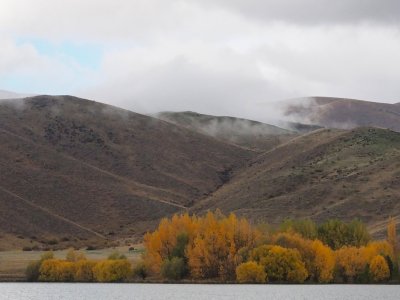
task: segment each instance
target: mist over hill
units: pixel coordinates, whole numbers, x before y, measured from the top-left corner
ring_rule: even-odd
[[[397,104],[382,103],[365,101],[353,99],[349,99],[328,97],[310,97],[310,98],[287,100],[285,108],[285,114],[287,118],[305,123],[317,125],[329,128],[348,129],[364,126],[386,128],[400,132],[400,106]]]
[[[0,90],[0,100],[5,99],[11,99],[20,98],[28,96],[27,94],[22,94],[9,91],[4,90]]]
[[[170,122],[200,133],[211,136],[224,141],[252,149],[260,151],[268,150],[293,137],[295,132],[272,125],[256,121],[240,118],[225,116],[216,116],[200,114],[195,112],[163,112],[156,114],[157,118]]]

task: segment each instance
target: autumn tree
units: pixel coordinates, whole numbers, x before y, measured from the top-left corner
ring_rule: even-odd
[[[239,283],[263,283],[267,282],[267,275],[263,266],[260,265],[253,261],[249,261],[241,264],[236,268],[236,278]]]
[[[364,248],[361,248],[345,246],[335,251],[336,261],[337,266],[340,274],[345,281],[350,282],[354,282],[354,280],[365,272],[368,262],[368,257],[366,257],[366,253]]]
[[[334,276],[335,262],[335,258],[334,253],[329,247],[325,245],[319,240],[312,241],[311,247],[314,255],[313,259],[311,263],[311,271],[314,277],[318,282],[323,283],[327,283],[332,281]]]
[[[308,273],[302,260],[299,251],[295,249],[289,249],[278,246],[272,246],[265,256],[260,258],[260,264],[264,267],[267,274],[269,280],[274,281],[282,281],[287,282],[302,283],[308,277]]]
[[[238,254],[239,249],[246,248],[253,248],[260,234],[244,219],[239,219],[233,214],[227,217],[208,212],[204,218],[199,218],[199,225],[198,232],[193,242],[187,249],[188,264],[190,269],[191,275],[195,278],[209,278],[234,279],[235,271],[237,266],[240,262],[240,258]]]
[[[181,245],[177,245],[183,241],[178,241],[179,236],[185,236],[187,240],[186,243],[192,243],[198,231],[198,219],[194,216],[189,216],[187,213],[182,215],[174,215],[171,220],[165,218],[161,220],[157,230],[151,233],[147,233],[144,238],[144,245],[146,249],[146,252],[144,256],[144,263],[146,264],[146,268],[151,272],[155,274],[159,274],[164,260],[172,258],[177,252],[182,251],[182,249],[178,250]]]
[[[312,240],[306,239],[295,233],[282,232],[275,235],[272,240],[274,244],[284,247],[298,250],[304,263],[310,278],[322,283],[330,282],[333,278],[335,263],[335,259],[333,251],[319,240]]]
[[[373,282],[381,282],[386,281],[390,278],[390,273],[388,265],[385,259],[385,258],[380,255],[377,255],[371,260],[369,268],[369,273],[370,277]]]
[[[74,277],[74,281],[79,282],[90,282],[94,281],[94,277],[93,270],[96,264],[96,262],[95,261],[85,260],[79,260],[75,262],[74,267],[74,273],[75,271]]]
[[[131,265],[128,260],[123,259],[121,260],[104,260],[97,263],[96,264],[93,269],[93,274],[96,281],[101,282],[121,282],[125,281],[130,277],[131,273]]]
[[[56,259],[48,259],[50,260],[45,260],[42,264],[40,268],[40,273],[39,280],[49,282],[68,282],[74,280],[74,263],[67,261],[60,260]]]

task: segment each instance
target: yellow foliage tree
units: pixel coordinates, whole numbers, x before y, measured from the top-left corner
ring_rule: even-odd
[[[253,248],[259,236],[259,232],[252,228],[246,219],[237,219],[233,213],[228,217],[208,212],[204,218],[199,218],[199,224],[198,231],[194,240],[189,246],[186,253],[191,274],[194,278],[215,278],[219,277],[223,279],[234,279],[235,270],[240,261],[238,254],[239,249],[244,248]]]
[[[236,269],[236,277],[238,282],[243,283],[265,283],[267,280],[267,275],[264,269],[264,267],[260,265],[253,261],[248,261],[250,262],[243,263],[239,265]]]
[[[96,281],[101,282],[119,282],[126,281],[131,275],[131,265],[128,260],[123,259],[121,260],[104,260],[99,262],[94,266],[93,270],[93,274]]]
[[[193,242],[198,226],[198,222],[195,216],[190,217],[187,213],[182,215],[174,215],[171,220],[166,218],[162,219],[156,231],[146,234],[144,238],[144,244],[146,249],[146,253],[144,256],[144,262],[148,270],[158,275],[164,260],[171,258],[173,251],[177,244],[177,237],[183,233],[187,235],[189,243]]]
[[[75,268],[74,281],[81,282],[90,282],[94,281],[94,277],[93,270],[96,264],[96,262],[88,260],[80,260],[76,262],[75,263]]]
[[[319,240],[314,240],[311,245],[314,255],[312,265],[313,274],[317,281],[321,283],[327,283],[332,281],[334,276],[335,262],[335,258],[334,253],[329,247],[325,245]]]
[[[367,261],[371,261],[373,257],[377,255],[381,255],[384,257],[389,257],[393,262],[395,258],[392,246],[386,241],[373,241],[375,242],[370,242],[366,247],[360,248],[363,250],[365,258]]]
[[[336,262],[339,272],[343,276],[345,280],[352,282],[355,278],[363,273],[369,261],[364,247],[359,248],[353,247],[349,247],[345,246],[335,251]]]
[[[385,259],[385,258],[380,255],[377,255],[371,260],[369,270],[369,274],[373,282],[382,282],[388,280],[390,276],[390,271],[387,263]]]
[[[299,251],[295,249],[289,249],[278,246],[273,246],[268,252],[266,256],[261,258],[260,264],[264,266],[268,277],[270,280],[290,282],[301,283],[308,277],[308,273],[302,260]]]
[[[276,234],[272,239],[272,242],[277,245],[287,248],[296,249],[298,250],[304,263],[310,277],[321,283],[326,283],[332,281],[335,267],[335,257],[333,251],[319,240],[308,240],[296,233],[286,232]]]
[[[64,282],[73,281],[75,272],[74,267],[74,263],[55,259],[44,260],[41,266],[39,271],[40,273],[39,280],[49,282]]]
[[[179,253],[181,253],[177,256],[184,258],[189,267],[190,273],[194,278],[213,278],[234,279],[236,266],[241,262],[241,258],[238,254],[239,249],[244,248],[253,248],[260,235],[245,219],[238,219],[233,213],[227,217],[218,212],[209,212],[203,217],[190,216],[187,214],[179,215],[175,215],[170,219],[163,219],[155,232],[145,234],[144,243],[146,250],[144,257],[144,261],[149,271],[155,274],[160,274],[161,268],[163,262],[171,259]],[[186,242],[183,252],[181,241]]]

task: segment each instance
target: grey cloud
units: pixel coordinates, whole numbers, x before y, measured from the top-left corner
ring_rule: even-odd
[[[282,91],[265,80],[255,75],[244,75],[239,72],[225,72],[221,70],[211,70],[191,63],[182,58],[178,58],[166,64],[138,74],[132,73],[120,80],[98,87],[93,90],[83,93],[88,97],[111,103],[125,108],[144,113],[155,113],[161,111],[185,111],[190,110],[208,114],[239,116],[267,120],[274,118],[273,112],[267,109],[259,110],[259,103],[265,103],[281,95]]]
[[[237,0],[202,0],[198,3],[206,3],[211,6],[217,5],[225,9],[229,9],[247,16],[254,17],[264,21],[281,21],[290,23],[309,24],[351,23],[362,22],[400,23],[400,1],[396,0],[338,0],[334,1],[330,0]]]

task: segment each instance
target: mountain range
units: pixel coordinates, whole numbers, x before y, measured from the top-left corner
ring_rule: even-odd
[[[256,221],[276,223],[286,218],[311,218],[319,222],[329,218],[351,219],[359,218],[367,223],[372,233],[378,236],[384,231],[383,222],[390,216],[398,217],[400,213],[400,110],[399,104],[386,104],[335,98],[312,98],[302,102],[288,102],[285,113],[292,122],[289,129],[245,119],[204,115],[193,112],[163,112],[153,116],[139,114],[101,103],[69,96],[36,96],[0,101],[0,249],[12,249],[33,244],[43,248],[96,245],[102,248],[128,239],[139,240],[146,231],[154,228],[161,218],[182,212],[201,214],[210,209],[219,209],[225,213],[234,212]]]

